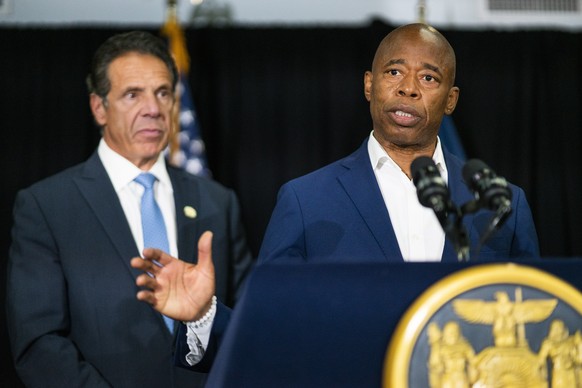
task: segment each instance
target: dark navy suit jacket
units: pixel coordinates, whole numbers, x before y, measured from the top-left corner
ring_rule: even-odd
[[[136,299],[137,287],[134,280],[141,272],[130,267],[130,259],[140,255],[120,203],[109,178],[96,152],[88,161],[31,186],[18,194],[14,212],[13,240],[8,267],[7,310],[8,328],[17,371],[26,386],[59,387],[75,386],[80,387],[191,387],[204,377],[172,365],[174,338],[165,326],[162,317],[148,305]],[[185,261],[197,262],[197,240],[206,229],[214,232],[213,250],[217,279],[216,295],[224,303],[231,304],[239,286],[252,263],[240,219],[240,210],[234,193],[214,182],[168,166],[175,199],[179,257]],[[183,208],[188,205],[198,210],[195,218],[187,218]]]

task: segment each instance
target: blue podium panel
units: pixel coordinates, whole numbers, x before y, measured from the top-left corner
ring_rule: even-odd
[[[273,264],[258,266],[249,279],[245,291],[234,312],[208,380],[208,387],[381,387],[384,362],[388,345],[395,327],[410,305],[431,285],[450,274],[482,263],[469,263],[342,264],[301,264],[297,265]],[[541,261],[519,262],[557,276],[580,290],[582,286],[582,259],[546,259]]]

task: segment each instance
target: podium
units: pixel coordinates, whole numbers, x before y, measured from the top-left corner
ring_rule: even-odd
[[[248,281],[242,297],[235,309],[208,379],[208,387],[381,387],[386,353],[392,335],[401,318],[413,302],[429,287],[440,280],[460,270],[486,264],[481,262],[461,263],[340,264],[269,264],[256,267]],[[582,259],[545,259],[534,261],[521,261],[517,264],[536,268],[557,277],[578,289],[582,289]]]

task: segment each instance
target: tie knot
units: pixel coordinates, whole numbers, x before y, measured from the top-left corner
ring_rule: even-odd
[[[150,189],[152,188],[154,183],[157,179],[153,174],[149,173],[141,173],[141,174],[137,176],[134,180],[136,182],[140,184],[146,189]]]

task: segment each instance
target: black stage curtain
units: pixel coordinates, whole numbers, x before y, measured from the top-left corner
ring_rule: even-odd
[[[200,120],[210,166],[216,180],[235,189],[240,198],[250,244],[256,255],[281,183],[349,154],[359,146],[372,128],[368,108],[363,93],[363,74],[369,68],[377,43],[394,27],[375,20],[367,27],[260,27],[186,28],[186,37],[192,61],[190,84]],[[582,204],[582,152],[582,34],[547,30],[525,31],[463,31],[442,29],[457,52],[457,84],[461,88],[460,101],[453,118],[469,157],[482,159],[496,171],[525,190],[536,221],[543,256],[582,256]],[[100,135],[91,118],[84,81],[92,54],[99,44],[112,34],[128,30],[115,27],[71,27],[62,28],[0,28],[0,117],[3,133],[0,156],[4,176],[1,193],[1,246],[6,258],[10,242],[11,212],[16,191],[36,181],[86,159],[96,147]],[[2,345],[3,359],[8,359],[7,346]]]

